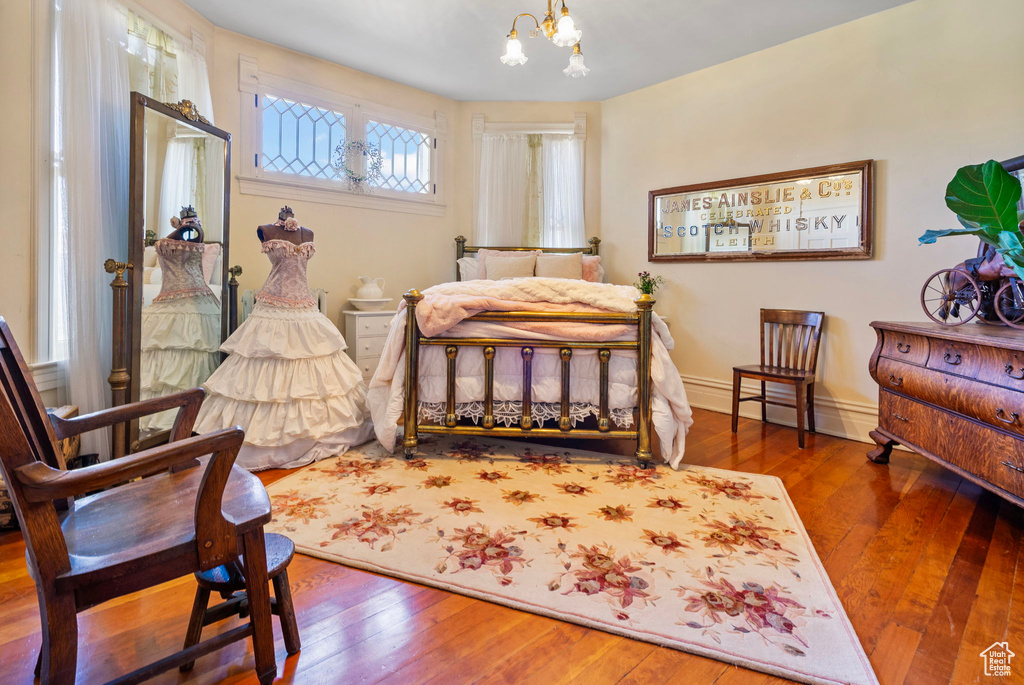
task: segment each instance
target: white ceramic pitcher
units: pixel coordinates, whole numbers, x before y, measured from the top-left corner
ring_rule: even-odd
[[[385,282],[383,278],[377,277],[360,276],[359,278],[362,284],[358,289],[357,296],[360,299],[382,299]]]

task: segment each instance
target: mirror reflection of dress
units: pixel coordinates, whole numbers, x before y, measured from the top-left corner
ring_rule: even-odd
[[[142,309],[141,366],[140,398],[145,399],[162,396],[199,386],[214,372],[220,360],[221,312],[220,302],[205,281],[202,266],[205,243],[165,238],[155,242],[155,249],[162,276],[161,290],[150,305]],[[171,429],[176,413],[176,409],[140,419],[140,431]]]
[[[372,428],[365,400],[366,389],[359,369],[344,351],[347,343],[333,323],[320,312],[307,284],[307,264],[315,250],[311,231],[299,228],[286,207],[276,225],[260,227],[262,250],[272,262],[271,272],[257,296],[253,311],[220,348],[231,355],[204,384],[207,394],[194,429],[200,434],[239,424],[245,431],[245,441],[235,462],[246,469],[293,468],[340,454],[371,438]]]

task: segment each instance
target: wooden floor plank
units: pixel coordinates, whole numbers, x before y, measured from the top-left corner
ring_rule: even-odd
[[[877,645],[871,654],[870,659],[880,685],[898,685],[904,682],[911,665],[915,653],[922,637],[921,633],[891,621],[885,626],[880,635]]]
[[[890,466],[868,463],[864,457],[870,446],[823,435],[809,436],[806,450],[797,449],[793,429],[743,418],[734,436],[727,416],[696,409],[696,424],[688,439],[687,463],[776,475],[782,479],[842,599],[883,685],[911,683],[980,682],[980,649],[998,639],[1024,650],[1024,513],[915,454],[894,451]],[[287,659],[278,627],[274,630],[280,682],[310,685],[342,683],[521,683],[604,685],[777,683],[779,679],[732,665],[299,555],[289,570],[304,649]],[[79,684],[99,683],[179,648],[195,585],[188,577],[106,603],[80,614]],[[2,532],[0,542],[0,682],[28,683],[40,637],[34,586],[24,567],[24,545],[18,532]],[[251,646],[246,641],[199,659],[188,683],[255,684]],[[579,441],[572,446],[630,456],[634,446],[627,441]],[[183,682],[175,671],[153,680],[157,685]],[[283,470],[260,473],[265,484],[289,474]],[[206,628],[208,636],[237,624],[237,620]]]
[[[909,682],[936,683],[949,683],[955,667],[961,640],[975,597],[995,525],[1000,499],[985,491],[979,498],[978,503],[942,588],[908,674]],[[1007,597],[1000,592],[996,597],[1001,597],[1004,603]]]
[[[973,605],[964,630],[951,682],[960,683],[980,682],[985,679],[980,654],[994,643],[1002,640],[1008,626],[1010,603],[992,603],[981,599],[1005,592],[1006,588],[1012,587],[1021,537],[1020,520],[1020,509],[1007,502],[1001,502],[1001,515],[996,519],[989,547],[979,580]]]

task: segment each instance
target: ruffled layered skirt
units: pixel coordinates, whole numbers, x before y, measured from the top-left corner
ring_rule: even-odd
[[[236,463],[250,470],[296,467],[339,454],[371,438],[372,428],[365,399],[366,389],[358,368],[345,353],[346,343],[337,328],[314,306],[299,308],[278,307],[258,302],[249,317],[219,349],[231,355],[204,383],[207,395],[195,427],[196,432],[205,433],[239,424],[245,431],[245,440]]]
[[[155,302],[142,310],[141,369],[140,400],[159,397],[200,386],[216,369],[220,360],[221,307],[217,298],[210,293]],[[170,410],[140,419],[140,431],[147,432],[171,429],[178,410]]]

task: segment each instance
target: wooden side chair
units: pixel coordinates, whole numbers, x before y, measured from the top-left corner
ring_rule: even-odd
[[[756,401],[761,403],[762,421],[767,423],[767,404],[797,408],[798,447],[804,449],[805,414],[808,432],[815,433],[814,400],[814,388],[817,360],[824,313],[790,310],[760,309],[760,364],[733,367],[732,432],[737,432],[740,401]],[[766,382],[789,384],[795,388],[795,404],[768,400],[766,392]],[[760,381],[761,393],[755,396],[739,397],[742,378],[751,378]]]
[[[48,418],[22,356],[5,321],[0,316],[0,468],[22,527],[29,571],[36,584],[42,627],[42,647],[37,670],[43,684],[73,684],[77,669],[77,613],[105,601],[199,571],[206,571],[244,557],[246,595],[251,621],[116,679],[118,683],[135,683],[191,661],[235,641],[251,637],[259,682],[270,683],[276,674],[268,575],[263,527],[271,518],[270,500],[259,478],[233,465],[245,434],[238,427],[189,438],[204,394],[198,389],[68,419]],[[178,411],[168,444],[81,469],[67,472],[57,450],[57,440],[177,407]],[[84,498],[79,494],[110,488]]]

